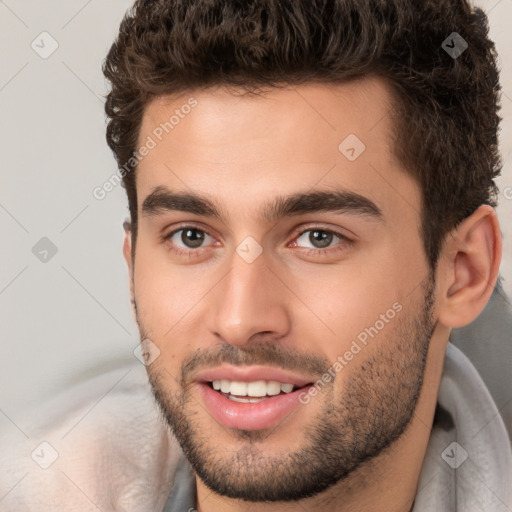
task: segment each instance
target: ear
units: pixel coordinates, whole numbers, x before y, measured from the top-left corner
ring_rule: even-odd
[[[126,262],[128,268],[130,285],[130,290],[131,302],[133,306],[134,304],[133,276],[132,244],[132,234],[131,223],[128,219],[123,222],[124,235],[123,252],[124,258]]]
[[[441,290],[439,297],[439,322],[447,327],[456,328],[469,324],[478,316],[488,302],[497,280],[502,253],[502,241],[499,223],[496,212],[491,206],[482,205],[473,214],[462,221],[447,237],[439,261],[438,277]]]
[[[132,275],[132,252],[131,248],[132,242],[132,236],[131,223],[127,218],[123,223],[124,234],[125,232],[123,247],[123,252],[124,258],[127,264],[130,276]]]

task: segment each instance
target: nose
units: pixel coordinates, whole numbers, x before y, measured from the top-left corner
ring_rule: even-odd
[[[211,323],[210,329],[225,342],[241,347],[249,343],[258,335],[264,334],[270,338],[279,338],[285,335],[290,329],[290,316],[287,306],[289,299],[286,295],[286,289],[276,275],[276,271],[270,268],[263,253],[255,260],[250,263],[234,252],[231,262],[230,270],[227,274],[215,288],[209,318]]]

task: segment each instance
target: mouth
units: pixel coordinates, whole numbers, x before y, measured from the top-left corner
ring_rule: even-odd
[[[314,380],[291,374],[287,372],[269,368],[255,367],[245,368],[223,367],[218,369],[207,371],[196,377],[195,382],[199,389],[201,399],[210,416],[225,428],[245,430],[249,431],[270,428],[284,422],[288,423],[288,417],[296,416],[296,409],[302,405],[299,399],[302,393],[306,393],[313,384]]]
[[[212,389],[219,392],[224,397],[232,401],[240,403],[257,403],[279,395],[287,395],[302,388],[294,384],[275,381],[266,381],[262,380],[249,382],[222,380],[215,380],[206,384]]]

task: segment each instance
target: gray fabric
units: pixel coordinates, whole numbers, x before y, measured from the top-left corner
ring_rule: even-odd
[[[449,340],[462,351],[471,361],[481,376],[492,396],[501,414],[508,432],[509,437],[512,441],[512,307],[501,285],[501,281],[499,280],[487,305],[480,315],[469,325],[453,330]]]
[[[450,342],[447,348],[438,399],[438,403],[448,414],[444,421],[438,421],[433,427],[421,473],[413,512],[504,512],[512,510],[512,451],[505,425],[491,396],[479,374],[466,356]]]
[[[162,512],[191,512],[195,511],[196,499],[196,483],[194,474],[190,466],[183,455],[179,461],[176,472],[173,486],[169,495],[168,499]]]

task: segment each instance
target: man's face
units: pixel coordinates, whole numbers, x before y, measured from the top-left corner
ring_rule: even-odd
[[[159,98],[146,108],[139,138],[139,146],[156,141],[137,169],[138,229],[133,276],[133,289],[141,338],[148,338],[157,357],[147,368],[156,399],[197,474],[213,491],[251,501],[296,499],[322,491],[361,466],[370,463],[402,435],[415,410],[432,330],[432,284],[420,237],[420,191],[416,182],[402,171],[391,156],[390,96],[381,81],[368,80],[342,85],[308,85],[269,92],[263,97],[238,97],[221,88],[170,98]],[[174,116],[167,135],[160,126]]]

